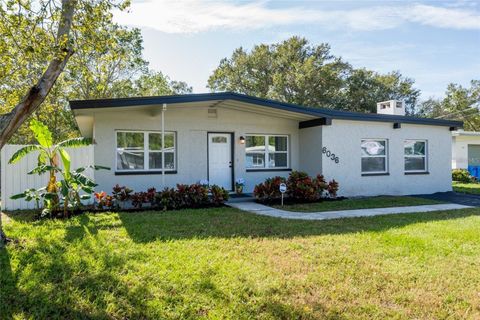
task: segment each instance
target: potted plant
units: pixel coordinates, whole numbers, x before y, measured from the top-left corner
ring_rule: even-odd
[[[245,179],[241,178],[238,178],[235,183],[235,185],[236,193],[240,195],[241,194],[243,193],[243,188],[245,184]]]

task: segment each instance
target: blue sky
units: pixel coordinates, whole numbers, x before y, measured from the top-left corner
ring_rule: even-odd
[[[194,92],[207,92],[207,79],[223,57],[229,57],[234,49],[241,46],[248,50],[258,43],[276,43],[294,35],[306,37],[312,44],[329,43],[333,54],[342,57],[356,67],[364,67],[383,73],[398,69],[403,75],[416,79],[416,85],[422,92],[422,97],[442,96],[448,83],[453,82],[466,85],[473,79],[480,79],[480,1],[264,1],[250,1],[144,0],[133,2],[129,12],[115,13],[115,19],[120,23],[141,28],[144,39],[144,54],[153,69],[161,71],[173,79],[185,81],[194,87]]]

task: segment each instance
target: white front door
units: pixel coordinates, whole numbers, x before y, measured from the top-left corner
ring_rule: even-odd
[[[231,134],[227,133],[208,133],[208,170],[209,176],[208,180],[210,185],[217,185],[223,187],[227,190],[232,190],[232,171],[233,167],[232,162],[232,153]]]

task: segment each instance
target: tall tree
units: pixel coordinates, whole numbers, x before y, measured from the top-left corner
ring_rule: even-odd
[[[472,80],[470,83],[470,87],[464,87],[460,85],[452,83],[448,85],[443,99],[429,99],[423,102],[418,109],[418,114],[423,116],[444,119],[452,119],[459,120],[464,122],[464,129],[468,131],[480,131],[480,80]]]
[[[233,91],[313,107],[324,107],[354,111],[375,112],[377,102],[392,99],[402,99],[406,101],[409,110],[414,108],[420,93],[414,86],[413,80],[404,77],[398,72],[393,72],[386,74],[381,74],[364,69],[354,69],[351,65],[340,58],[331,54],[329,45],[324,43],[316,46],[311,45],[305,38],[293,37],[277,44],[268,45],[263,44],[255,46],[249,53],[242,48],[236,49],[230,58],[223,58],[208,80],[208,87],[213,91]]]
[[[77,99],[92,99],[126,97],[146,95],[162,95],[191,92],[191,88],[185,82],[173,81],[161,73],[149,70],[148,63],[142,56],[143,46],[143,39],[139,29],[122,27],[108,20],[108,23],[99,25],[93,33],[90,29],[74,29],[74,38],[78,40],[78,45],[63,72],[58,78],[56,83],[40,107],[33,113],[32,117],[46,124],[51,132],[56,142],[74,137],[79,135],[73,116],[68,107],[68,100]],[[0,106],[0,113],[6,113],[13,108],[14,98],[24,91],[23,85],[18,87],[6,86],[0,87],[0,96],[11,101]],[[21,125],[11,139],[9,143],[24,144],[35,143],[34,137],[27,125]]]
[[[415,113],[415,108],[418,102],[420,94],[420,90],[414,88],[414,81],[409,78],[403,77],[399,71],[396,71],[385,74],[380,74],[376,72],[365,69],[354,69],[349,75],[346,81],[345,88],[341,96],[342,97],[338,102],[336,108],[362,112],[376,112],[376,103],[381,101],[392,100],[392,99],[405,101],[407,114],[411,115]]]
[[[75,51],[86,45],[88,40],[97,34],[96,31],[104,26],[112,23],[111,8],[123,9],[128,3],[105,0],[42,0],[17,0],[0,3],[0,51],[2,58],[0,78],[1,87],[0,98],[3,113],[0,117],[0,148],[5,144],[25,121],[39,108],[40,104],[44,101]],[[93,36],[85,37],[86,33]]]
[[[0,149],[4,146],[19,128],[39,107],[46,98],[77,47],[81,46],[83,39],[76,34],[95,33],[96,29],[111,22],[112,16],[110,11],[114,6],[122,10],[127,3],[115,3],[109,0],[62,0],[61,2],[53,0],[18,0],[0,3],[0,55],[3,59],[0,63],[0,81],[1,87],[0,104],[12,107],[0,116]],[[0,243],[4,242],[6,238],[1,226],[0,216]]]
[[[315,106],[325,105],[330,106],[334,105],[334,99],[340,90],[351,67],[341,59],[331,55],[329,44],[321,44],[317,46],[311,46],[305,38],[293,37],[280,43],[271,45],[256,45],[249,54],[242,48],[236,49],[230,58],[222,59],[218,67],[209,78],[208,87],[214,91],[233,91],[265,98],[269,98],[292,103]]]

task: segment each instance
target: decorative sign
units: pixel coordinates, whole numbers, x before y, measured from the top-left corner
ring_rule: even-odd
[[[286,192],[287,188],[286,184],[285,183],[281,183],[279,186],[279,190],[281,193],[281,204],[282,208],[284,204],[284,193]]]
[[[336,153],[333,153],[325,147],[322,148],[322,153],[326,155],[327,157],[333,161],[338,164],[340,161],[339,162],[339,157],[334,154]]]

